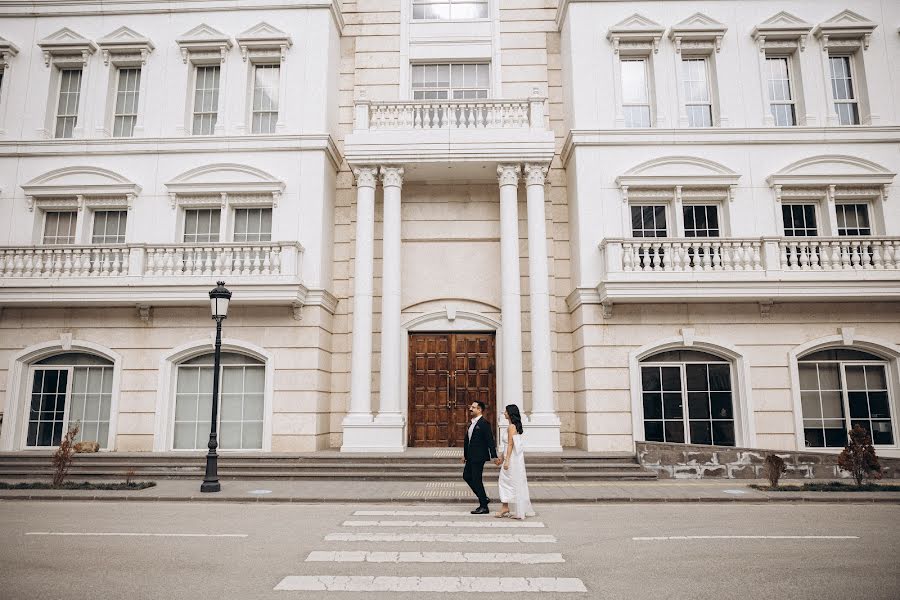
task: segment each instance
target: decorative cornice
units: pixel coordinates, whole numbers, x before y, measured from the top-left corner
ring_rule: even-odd
[[[9,58],[17,55],[19,51],[18,47],[10,41],[0,36],[0,68],[9,68]]]
[[[68,28],[64,27],[39,41],[38,45],[42,50],[45,66],[49,66],[51,61],[70,62],[76,62],[86,66],[88,57],[96,51],[97,47],[93,42]]]
[[[155,47],[150,39],[125,26],[122,26],[96,42],[102,52],[104,65],[108,65],[111,58],[122,57],[126,55],[139,55],[141,64],[146,64],[147,58]]]
[[[721,48],[721,42],[728,29],[725,25],[708,16],[698,12],[670,28],[669,37],[675,45],[676,53],[680,53],[685,42],[689,42],[695,47],[699,48],[707,45],[718,53]]]
[[[498,181],[500,186],[508,186],[506,185],[518,186],[520,170],[521,170],[519,164],[511,165],[508,164],[504,165],[497,165],[497,171]]]
[[[526,178],[526,185],[539,185],[543,186],[546,182],[546,176],[550,167],[545,164],[538,164],[526,163],[524,167],[524,171]]]
[[[359,166],[352,169],[355,179],[357,187],[364,187],[375,188],[377,184],[377,167],[373,166]]]
[[[403,182],[404,171],[403,167],[389,167],[383,166],[379,168],[383,187],[395,187],[402,188]]]
[[[205,24],[201,24],[178,37],[176,41],[181,50],[182,60],[186,64],[193,53],[218,53],[220,61],[224,63],[226,55],[233,45],[229,36]]]
[[[266,50],[278,51],[281,62],[285,61],[287,51],[292,45],[292,39],[290,35],[265,22],[261,22],[235,37],[241,52],[242,60],[246,62],[248,57],[253,58],[253,53]]]
[[[756,41],[760,51],[764,52],[767,47],[773,47],[778,46],[772,42],[782,43],[787,42],[800,48],[801,51],[805,50],[806,40],[812,28],[812,25],[789,13],[781,11],[753,28],[751,36]]]
[[[842,41],[855,41],[861,45],[865,51],[869,47],[871,35],[877,27],[877,24],[850,10],[845,10],[826,21],[817,25],[813,31],[813,35],[821,40],[823,51],[828,51],[829,47],[834,47]]]
[[[618,54],[622,42],[635,43],[646,43],[648,48],[652,48],[653,52],[658,53],[659,43],[665,31],[665,27],[639,14],[635,14],[609,28],[606,38],[613,44],[614,53]]]
[[[600,294],[596,288],[575,288],[566,298],[566,305],[570,313],[573,312],[582,305],[589,304],[597,305],[601,304],[601,298]]]

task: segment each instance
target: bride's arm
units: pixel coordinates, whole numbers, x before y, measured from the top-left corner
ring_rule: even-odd
[[[513,449],[513,437],[516,430],[515,425],[509,424],[507,432],[507,442],[505,451],[504,456],[503,468],[509,470],[509,462]]]

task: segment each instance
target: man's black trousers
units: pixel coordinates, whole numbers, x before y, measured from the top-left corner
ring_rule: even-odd
[[[478,498],[480,507],[488,507],[488,500],[482,479],[485,461],[481,460],[468,460],[465,464],[463,476],[466,482]]]

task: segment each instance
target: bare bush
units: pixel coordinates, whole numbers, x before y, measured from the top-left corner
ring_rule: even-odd
[[[76,422],[70,426],[62,439],[58,448],[52,458],[52,464],[54,468],[53,483],[54,488],[62,485],[72,464],[75,451],[74,446],[74,441],[80,430],[80,423]]]
[[[773,454],[768,454],[765,459],[765,472],[770,484],[772,488],[778,487],[781,476],[787,470],[785,462],[780,456]]]
[[[838,466],[842,469],[849,472],[856,482],[857,486],[861,486],[864,479],[882,479],[882,470],[867,430],[859,425],[855,425],[848,433],[848,442],[838,458]]]

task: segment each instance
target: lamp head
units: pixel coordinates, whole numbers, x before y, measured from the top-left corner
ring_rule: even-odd
[[[209,295],[211,306],[211,315],[213,319],[226,319],[229,305],[232,294],[228,289],[224,287],[224,281],[217,281],[217,287],[210,291]]]

